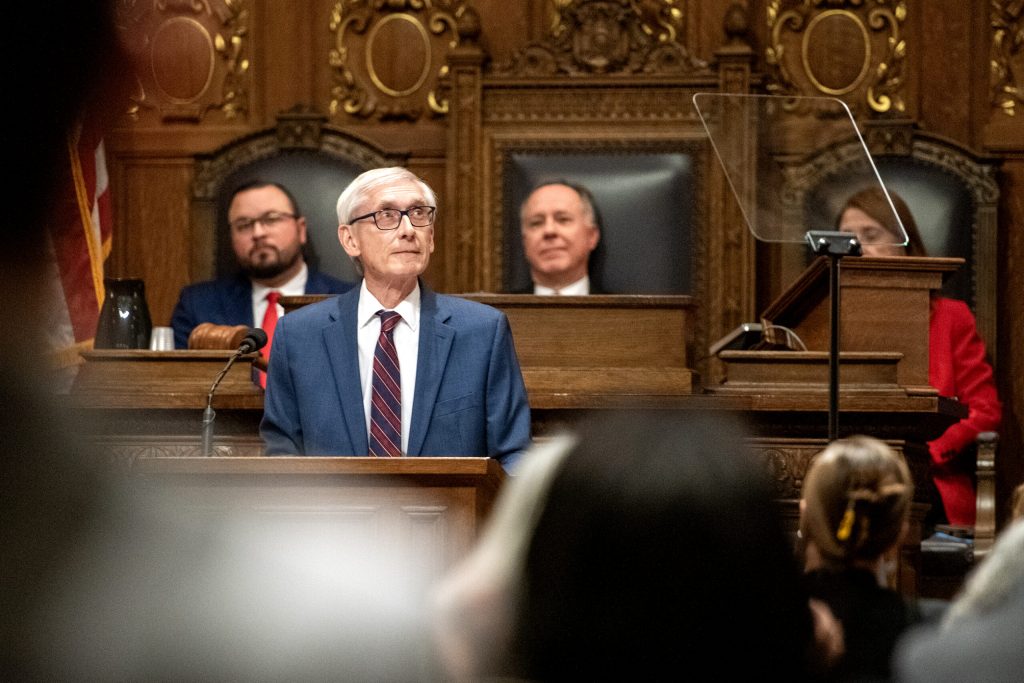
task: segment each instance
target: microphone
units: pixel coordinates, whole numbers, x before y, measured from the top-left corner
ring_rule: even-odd
[[[264,347],[268,340],[268,335],[262,328],[251,328],[240,342],[237,353],[240,355],[256,351]]]
[[[233,364],[241,355],[254,352],[264,347],[268,341],[268,337],[265,331],[259,328],[251,328],[246,334],[226,364],[213,383],[207,397],[207,401],[202,420],[202,455],[209,458],[212,454],[212,426],[216,415],[212,407],[212,399],[217,387]]]

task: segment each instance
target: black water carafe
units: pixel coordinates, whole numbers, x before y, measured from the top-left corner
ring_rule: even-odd
[[[104,278],[105,298],[101,309],[94,342],[94,349],[149,349],[152,324],[145,296],[144,280],[136,278]]]

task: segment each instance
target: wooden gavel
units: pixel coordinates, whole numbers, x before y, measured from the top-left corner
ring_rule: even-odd
[[[251,328],[244,325],[222,325],[206,322],[196,326],[191,333],[188,340],[188,350],[234,350],[238,348]],[[265,372],[267,368],[267,359],[259,353],[253,361],[253,366]]]

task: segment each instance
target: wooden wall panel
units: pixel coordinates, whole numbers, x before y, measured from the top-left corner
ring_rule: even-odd
[[[147,298],[154,325],[167,325],[180,288],[190,281],[187,265],[190,261],[192,234],[189,226],[190,186],[193,166],[192,159],[146,159],[132,160],[122,164],[116,176],[123,181],[115,194],[116,237],[107,274],[119,277],[141,277],[145,280]]]
[[[969,145],[977,144],[976,125],[979,116],[978,97],[985,98],[987,75],[984,56],[987,50],[986,29],[988,24],[986,3],[944,2],[911,5],[909,20],[915,28],[910,49],[914,67],[911,71],[915,91],[919,93],[915,109],[922,127]],[[983,28],[980,37],[977,29],[979,25]],[[978,74],[979,54],[981,70]]]

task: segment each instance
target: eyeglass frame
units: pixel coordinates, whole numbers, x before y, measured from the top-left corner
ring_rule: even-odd
[[[403,216],[408,218],[410,225],[414,228],[427,228],[434,224],[436,213],[436,207],[427,205],[414,205],[405,210],[390,208],[381,209],[367,214],[350,219],[349,226],[358,221],[373,218],[374,225],[378,230],[385,231],[390,231],[397,230],[401,224]],[[390,228],[381,227],[377,220],[377,215],[383,212],[398,212],[398,218],[394,226]],[[417,209],[429,209],[430,212],[429,221],[422,225],[415,224],[412,217],[409,212]]]
[[[229,226],[233,231],[240,232],[247,232],[254,228],[256,224],[262,224],[265,228],[272,229],[279,223],[284,220],[297,220],[300,216],[292,213],[277,211],[268,211],[254,218],[240,219],[229,222]]]

